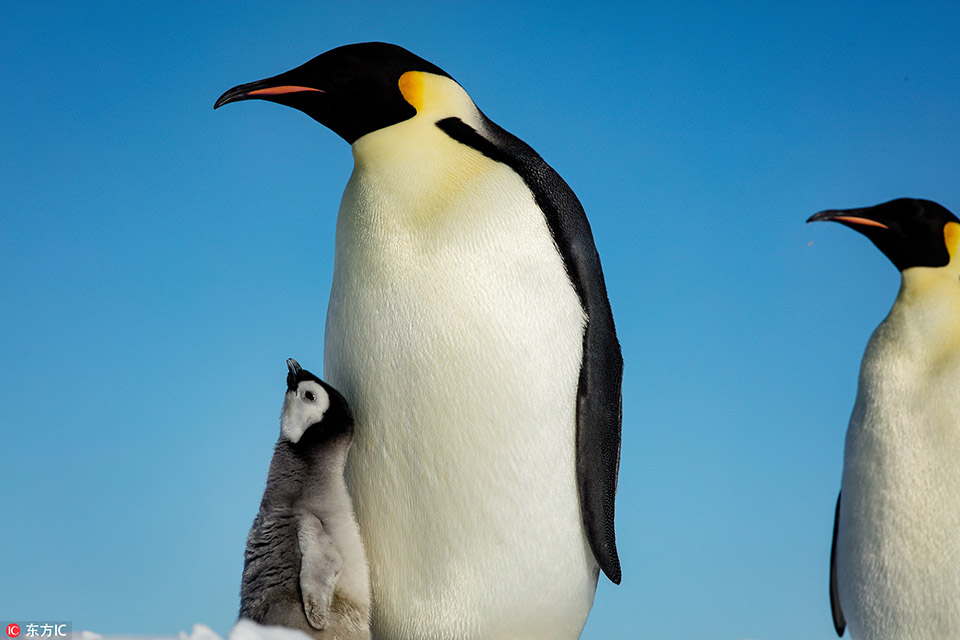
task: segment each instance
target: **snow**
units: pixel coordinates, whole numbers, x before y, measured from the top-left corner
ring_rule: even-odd
[[[230,631],[226,640],[312,640],[312,638],[303,632],[282,627],[261,625],[250,620],[242,619]],[[191,632],[180,631],[179,636],[150,636],[148,640],[225,640],[209,627],[203,624],[195,624]],[[72,640],[147,640],[145,636],[129,635],[111,635],[106,637],[90,631],[81,631],[72,633]]]

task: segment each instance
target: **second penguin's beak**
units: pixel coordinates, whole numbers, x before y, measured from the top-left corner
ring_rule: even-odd
[[[806,222],[825,221],[833,221],[841,223],[854,228],[860,226],[875,227],[883,229],[890,229],[887,225],[868,216],[868,212],[874,207],[843,210],[827,210],[819,212],[810,217]]]

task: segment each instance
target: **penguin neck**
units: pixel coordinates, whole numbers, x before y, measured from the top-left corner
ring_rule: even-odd
[[[370,133],[356,140],[351,146],[355,164],[350,186],[358,187],[364,193],[402,203],[411,203],[417,211],[431,210],[472,175],[482,171],[491,164],[475,150],[453,139],[437,126],[437,122],[451,117],[459,119],[475,129],[482,128],[483,116],[463,89],[452,79],[426,73],[412,72],[414,76],[405,93],[417,109],[417,114],[412,118]]]
[[[928,392],[916,387],[930,387],[931,380],[950,380],[960,376],[960,272],[947,266],[939,268],[917,267],[905,269],[901,275],[901,287],[892,309],[870,339],[861,369],[861,392],[873,393],[882,388],[881,396],[892,393],[923,394]]]
[[[886,322],[896,323],[902,336],[910,340],[910,347],[917,350],[919,354],[936,355],[940,357],[957,357],[960,353],[960,264],[960,260],[952,260],[950,264],[941,268],[917,267],[905,269],[901,274],[901,286],[896,300]]]
[[[349,440],[341,435],[337,442],[326,442],[319,445],[305,446],[301,443],[295,444],[282,438],[276,444],[268,476],[267,488],[264,497],[264,503],[284,505],[288,507],[310,503],[314,510],[320,508],[320,504],[312,504],[323,499],[324,494],[343,484],[343,474]]]

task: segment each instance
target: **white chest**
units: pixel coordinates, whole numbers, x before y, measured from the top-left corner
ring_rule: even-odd
[[[857,401],[847,435],[842,486],[842,500],[837,560],[840,601],[855,638],[910,638],[955,637],[960,631],[960,414],[960,350],[954,349],[956,319],[951,303],[924,307],[897,306],[872,338],[863,362]]]
[[[443,153],[396,156],[384,152],[367,165],[361,158],[347,188],[338,219],[336,265],[327,321],[325,361],[326,377],[343,392],[355,410],[357,425],[347,476],[370,563],[375,605],[374,628],[393,633],[402,628],[411,637],[445,637],[465,628],[477,637],[495,638],[529,630],[529,637],[577,638],[591,604],[597,571],[582,532],[575,476],[575,410],[585,317],[544,219],[521,179],[511,170],[448,138],[422,140],[434,132],[419,131],[418,148],[439,148]]]

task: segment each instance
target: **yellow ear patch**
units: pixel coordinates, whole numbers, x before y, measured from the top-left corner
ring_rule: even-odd
[[[406,101],[419,111],[423,106],[424,80],[422,72],[414,71],[410,71],[401,75],[398,83],[401,93]]]
[[[951,259],[955,256],[958,246],[958,241],[960,241],[960,224],[953,222],[948,222],[944,227],[943,233],[946,247]]]

